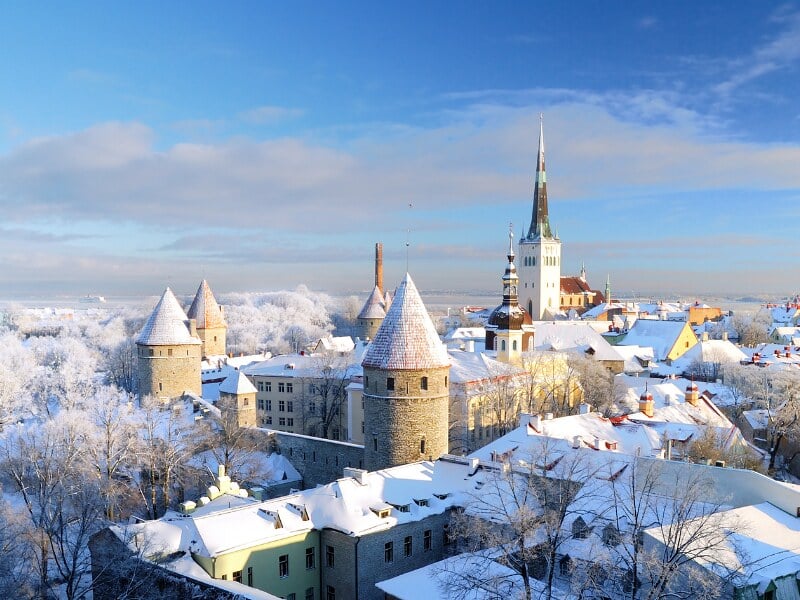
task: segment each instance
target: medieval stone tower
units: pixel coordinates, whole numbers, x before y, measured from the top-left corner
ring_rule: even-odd
[[[242,371],[237,370],[226,378],[219,386],[219,400],[217,404],[223,416],[229,423],[233,423],[240,427],[256,427],[256,398],[257,390]]]
[[[438,335],[410,275],[406,274],[399,287],[383,322],[365,354],[362,364],[364,371],[364,421],[365,469],[375,470],[425,459],[435,460],[448,451],[449,359],[447,352]]]
[[[200,356],[204,357],[226,354],[226,336],[227,326],[224,316],[223,308],[218,304],[206,280],[202,280],[188,312],[188,318],[196,321],[197,333],[202,343]]]
[[[383,248],[381,243],[376,243],[375,248],[375,280],[373,290],[361,310],[358,316],[359,335],[364,339],[374,339],[377,332],[386,315],[386,311],[390,303],[388,293],[384,295],[383,288]]]
[[[531,323],[530,317],[519,304],[518,297],[518,279],[514,262],[513,239],[513,232],[509,230],[509,247],[507,256],[508,262],[502,279],[503,285],[503,299],[501,304],[493,310],[487,322],[485,342],[487,350],[492,349],[496,350],[497,360],[508,363],[521,363],[521,355],[526,349],[527,342],[532,336],[531,332],[523,331],[523,324]]]
[[[534,320],[546,319],[560,309],[561,240],[552,233],[549,220],[543,138],[543,123],[540,121],[540,132],[532,215],[531,222],[527,235],[521,238],[519,244],[520,259],[519,264],[520,283],[519,296],[521,304]]]
[[[164,401],[180,396],[187,392],[202,395],[200,369],[201,355],[201,341],[197,335],[195,322],[188,319],[171,290],[167,288],[146,323],[136,340],[137,349],[139,396],[152,395]]]

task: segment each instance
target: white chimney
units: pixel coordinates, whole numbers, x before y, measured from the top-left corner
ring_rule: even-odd
[[[702,342],[708,342],[709,340],[709,333],[706,331],[705,330],[702,334],[701,339]]]
[[[474,340],[466,340],[465,343],[465,351],[467,352],[474,353],[475,351],[475,344]]]
[[[587,403],[584,402],[579,405],[579,414],[587,414],[591,412],[591,407],[592,406]]]
[[[520,415],[519,426],[524,428],[525,427],[530,423],[533,417],[529,414],[525,413],[520,413]]]
[[[580,448],[582,444],[580,435],[575,435],[573,438],[572,444],[572,448],[574,449],[578,449]]]
[[[540,414],[530,416],[529,422],[535,430],[540,431],[542,430],[542,418]]]
[[[545,420],[553,420],[554,416],[552,412],[549,412],[545,414]]]

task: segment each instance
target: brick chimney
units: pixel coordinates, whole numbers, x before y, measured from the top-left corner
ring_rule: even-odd
[[[383,248],[382,243],[375,243],[375,286],[383,293],[384,289],[383,284]]]
[[[694,406],[696,406],[699,400],[699,395],[698,386],[692,381],[686,388],[685,399],[686,402]]]
[[[650,392],[646,391],[640,396],[639,403],[639,411],[646,416],[650,418],[654,417],[654,401],[653,396]]]

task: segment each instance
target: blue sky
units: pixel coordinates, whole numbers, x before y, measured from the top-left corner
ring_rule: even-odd
[[[551,220],[563,241],[564,273],[576,272],[585,261],[591,282],[601,288],[608,273],[618,291],[672,295],[787,293],[799,291],[800,187],[800,5],[758,2],[520,3],[217,3],[16,3],[0,3],[0,298],[33,294],[156,294],[167,284],[188,293],[206,276],[217,290],[267,290],[303,284],[335,292],[365,290],[371,285],[372,244],[384,241],[388,281],[398,281],[406,267],[406,238],[410,238],[409,268],[422,290],[499,290],[509,221],[520,233],[529,219],[539,111],[544,113]]]

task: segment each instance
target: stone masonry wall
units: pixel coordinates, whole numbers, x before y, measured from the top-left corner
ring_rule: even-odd
[[[199,337],[203,343],[202,352],[203,356],[223,355],[226,354],[226,327],[219,327],[217,328],[198,328],[197,331]]]
[[[371,471],[421,460],[434,460],[448,451],[449,366],[439,369],[392,371],[364,368],[364,377],[365,468]],[[423,389],[422,377],[427,377],[427,389]],[[394,380],[392,390],[388,384],[390,378]]]
[[[361,600],[383,600],[383,593],[374,585],[378,582],[403,574],[440,560],[445,556],[444,534],[445,526],[449,521],[449,513],[431,515],[422,520],[396,525],[388,529],[356,538],[335,530],[322,530],[320,553],[323,567],[322,594],[330,584],[335,590],[336,596]],[[329,567],[326,560],[327,546],[332,546],[334,553],[334,567]],[[406,537],[411,537],[411,552],[409,556],[405,556],[405,541]],[[392,561],[386,562],[386,543],[392,544]],[[426,551],[424,544],[426,530],[430,533],[430,548]]]
[[[181,396],[186,390],[198,395],[202,395],[202,389],[200,371],[200,353],[201,345],[149,346],[137,346],[139,392],[140,396],[151,395],[164,400]]]
[[[265,450],[278,452],[287,458],[303,477],[303,487],[308,488],[327,483],[343,477],[344,467],[363,468],[364,456],[364,448],[360,445],[260,428],[252,431]]]

